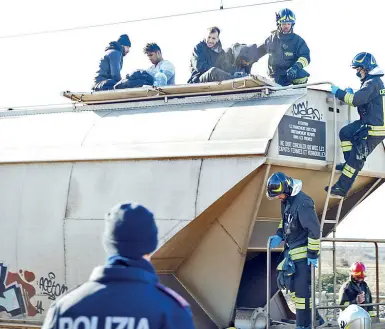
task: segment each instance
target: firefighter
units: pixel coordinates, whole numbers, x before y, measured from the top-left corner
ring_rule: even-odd
[[[356,262],[351,265],[350,270],[350,280],[344,283],[341,287],[339,293],[339,305],[361,304],[365,304],[372,303],[372,297],[371,292],[366,282],[364,281],[366,276],[366,266],[361,262]],[[369,306],[367,307],[363,307],[369,314],[371,317],[375,317],[376,313],[373,308],[373,306]]]
[[[295,16],[292,10],[285,8],[276,13],[277,30],[272,33],[258,48],[258,59],[269,53],[268,66],[268,72],[270,77],[274,79],[275,82],[283,86],[306,83],[310,74],[302,68],[306,67],[310,62],[310,51],[305,41],[298,35],[293,32],[293,30],[296,20]]]
[[[384,98],[385,94],[384,84],[381,78],[385,73],[379,68],[373,55],[366,52],[361,52],[353,58],[351,65],[357,72],[356,75],[361,79],[361,88],[355,93],[351,90],[342,90],[332,84],[331,89],[332,93],[340,100],[357,108],[360,118],[342,128],[339,134],[345,162],[337,165],[336,170],[343,170],[340,178],[331,189],[331,194],[345,197],[355,180],[358,174],[362,169],[368,156],[385,138],[385,124],[384,120],[385,114]],[[327,192],[328,187],[324,188]]]
[[[291,178],[280,172],[274,174],[268,179],[267,186],[267,197],[270,199],[279,199],[281,202],[281,211],[282,219],[275,235],[270,238],[270,248],[275,248],[284,240],[284,260],[277,266],[278,273],[282,274],[284,278],[284,287],[280,283],[280,279],[278,279],[278,284],[280,288],[285,288],[290,291],[296,306],[296,325],[297,329],[311,328],[311,265],[318,266],[318,258],[320,247],[320,226],[313,200],[301,190],[303,183],[299,180]],[[323,323],[322,317],[319,323]]]
[[[371,329],[372,325],[371,319],[368,313],[364,309],[359,306],[355,305],[349,305],[345,310],[340,313],[338,320],[338,324],[340,329]]]

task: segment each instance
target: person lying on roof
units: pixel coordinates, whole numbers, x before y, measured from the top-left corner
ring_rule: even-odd
[[[114,85],[121,80],[121,71],[123,64],[123,57],[129,53],[131,45],[131,42],[128,35],[124,34],[119,37],[117,41],[110,42],[108,47],[105,50],[104,56],[100,59],[99,68],[95,76],[94,81],[94,85],[92,89],[95,91],[110,90],[114,89]]]
[[[230,68],[230,72],[234,78],[246,76],[251,73],[252,64],[258,59],[258,48],[256,44],[248,45],[244,44],[236,43],[226,50],[226,59]]]

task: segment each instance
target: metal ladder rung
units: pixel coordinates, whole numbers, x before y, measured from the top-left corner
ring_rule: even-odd
[[[333,195],[331,194],[329,198],[336,199],[343,199],[345,198],[341,196]]]
[[[331,224],[337,224],[338,222],[338,220],[324,220],[324,223]]]

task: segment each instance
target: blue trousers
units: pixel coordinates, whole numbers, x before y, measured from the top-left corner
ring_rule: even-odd
[[[295,262],[295,268],[293,289],[294,290],[290,291],[292,297],[295,302],[296,308],[296,326],[307,327],[311,327],[311,267],[307,263],[307,258]]]
[[[366,158],[361,159],[357,159],[357,141],[354,141],[353,136],[360,128],[363,124],[361,120],[357,120],[341,128],[339,135],[342,149],[345,161],[345,164],[343,168],[342,173],[336,185],[342,189],[346,192],[350,189],[359,172],[364,166]],[[368,155],[374,150],[377,145],[381,143],[385,136],[377,136],[379,137],[369,135],[366,139]]]
[[[297,76],[294,80],[289,80],[286,75],[287,74],[281,75],[273,76],[274,81],[282,86],[294,85],[298,84],[302,84],[307,83],[308,78],[310,75],[306,70],[302,69],[298,71]]]
[[[107,79],[95,84],[93,88],[91,88],[95,91],[99,91],[112,90],[114,89],[114,85],[118,82],[116,80],[112,79]]]

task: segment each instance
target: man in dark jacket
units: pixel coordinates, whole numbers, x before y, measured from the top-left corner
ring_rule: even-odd
[[[385,116],[384,105],[385,87],[381,78],[385,73],[379,68],[373,55],[367,52],[363,52],[358,54],[353,58],[351,66],[357,71],[356,75],[361,79],[361,89],[354,93],[353,90],[342,90],[335,86],[331,86],[332,93],[340,100],[357,108],[360,118],[342,128],[339,134],[345,163],[337,165],[336,169],[342,171],[342,174],[337,182],[331,189],[331,194],[345,197],[365,163],[366,159],[372,152],[385,138]],[[327,192],[328,187],[324,188]]]
[[[123,57],[127,55],[130,51],[131,43],[129,37],[125,34],[121,35],[117,41],[110,42],[109,46],[105,50],[105,54],[101,59],[99,65],[99,69],[96,73],[94,80],[94,85],[92,89],[95,91],[110,90],[114,89],[114,85],[121,80],[121,71],[123,64]]]
[[[158,240],[157,236],[158,230],[152,213],[143,206],[132,203],[123,203],[113,207],[106,216],[105,223],[105,229],[103,237],[104,247],[109,257],[106,265],[97,267],[93,271],[88,282],[66,294],[52,305],[48,311],[42,329],[114,329],[118,328],[165,329],[194,328],[190,308],[186,301],[174,291],[160,284],[154,269],[150,262],[150,255],[157,247]]]
[[[344,283],[341,287],[339,293],[339,305],[364,304],[368,304],[373,303],[371,292],[366,282],[364,281],[366,276],[366,266],[361,262],[356,262],[351,265],[350,272],[351,270],[351,275],[350,280]],[[363,307],[369,314],[372,318],[376,316],[373,306]]]
[[[258,47],[258,59],[269,53],[268,66],[268,72],[270,77],[274,79],[275,82],[283,86],[294,84],[302,84],[307,82],[309,75],[303,68],[307,66],[310,62],[310,51],[305,41],[298,35],[293,32],[293,28],[296,20],[294,13],[289,9],[285,8],[276,13],[277,30],[273,32],[271,36],[266,39],[265,42]]]
[[[192,73],[188,83],[194,83],[218,81],[228,80],[233,78],[232,74],[229,72],[230,68],[226,59],[226,55],[219,38],[220,30],[218,27],[212,27],[208,29],[208,34],[205,40],[196,45],[193,52],[190,63],[191,73]]]
[[[270,199],[279,199],[281,202],[281,212],[282,218],[275,236],[270,237],[270,248],[275,248],[283,241],[285,242],[284,251],[284,258],[277,268],[278,272],[290,270],[290,283],[287,279],[285,288],[290,291],[296,306],[296,329],[308,329],[311,325],[311,269],[310,265],[312,264],[317,268],[320,245],[320,226],[313,200],[307,195],[301,191],[302,186],[302,182],[287,176],[281,172],[272,174],[267,183],[267,197]],[[288,263],[290,268],[284,268]],[[321,325],[323,320],[319,319]],[[287,273],[282,274],[288,277]]]
[[[230,67],[229,73],[231,73],[235,79],[236,78],[246,76],[251,73],[252,64],[258,59],[258,48],[256,44],[249,45],[236,43],[226,50],[226,58],[227,64],[226,62],[227,67]]]

